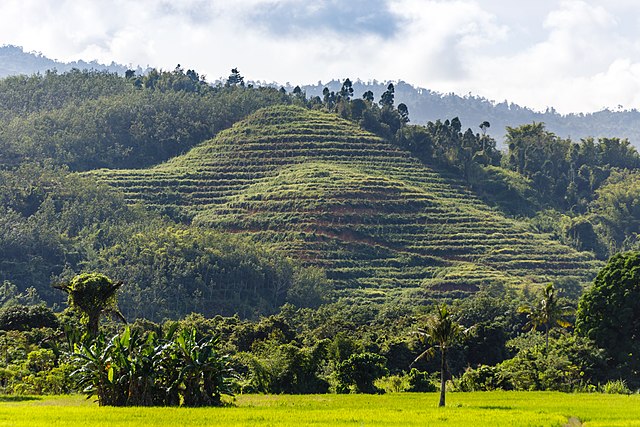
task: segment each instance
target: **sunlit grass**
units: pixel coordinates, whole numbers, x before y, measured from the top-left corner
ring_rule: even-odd
[[[640,396],[530,392],[449,393],[446,408],[437,408],[437,393],[403,393],[378,396],[356,395],[321,395],[303,396],[243,395],[236,398],[232,406],[221,408],[116,408],[100,407],[80,396],[63,396],[39,398],[22,398],[0,399],[0,426],[256,426],[448,426],[563,426],[572,418],[579,420],[586,426],[640,426]]]

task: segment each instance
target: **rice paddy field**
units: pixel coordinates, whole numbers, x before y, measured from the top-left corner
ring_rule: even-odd
[[[554,392],[477,392],[473,393],[450,393],[447,397],[447,408],[437,408],[438,393],[400,393],[377,396],[363,395],[313,395],[309,396],[269,395],[244,395],[236,397],[230,406],[219,408],[125,408],[100,407],[81,396],[27,397],[0,397],[0,426],[250,426],[503,426],[640,426],[640,395],[567,394]]]

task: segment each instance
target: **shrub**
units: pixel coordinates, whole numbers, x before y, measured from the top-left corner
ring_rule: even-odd
[[[356,393],[370,393],[372,394],[384,392],[374,385],[374,381],[389,373],[386,367],[386,359],[382,356],[372,353],[352,354],[348,359],[339,364],[337,370],[339,383],[341,390],[345,391],[353,386]]]
[[[437,387],[430,378],[428,372],[419,371],[418,369],[412,368],[408,375],[408,384],[409,386],[406,391],[415,392],[433,392],[437,391]]]
[[[393,375],[389,376],[383,377],[375,381],[374,383],[377,388],[382,390],[386,393],[396,393],[405,391],[409,388],[407,376]]]
[[[244,392],[259,392],[277,394],[283,393],[292,394],[327,393],[330,384],[320,376],[326,357],[328,340],[318,342],[313,348],[300,347],[292,343],[284,344],[276,342],[265,342],[253,353],[243,353],[235,359],[243,373],[244,380],[241,386]]]
[[[231,383],[234,376],[226,357],[219,354],[215,348],[217,344],[217,338],[197,340],[195,329],[176,332],[174,327],[165,338],[160,338],[154,333],[150,333],[145,340],[127,327],[123,333],[116,335],[108,340],[101,335],[82,344],[73,356],[74,362],[80,366],[73,374],[82,390],[90,396],[97,396],[99,405],[118,406],[213,406],[222,405],[221,394],[231,394]]]
[[[5,331],[14,330],[23,331],[35,328],[58,328],[58,321],[55,315],[51,309],[43,305],[28,306],[20,305],[0,309],[0,329]]]
[[[599,387],[601,392],[607,394],[631,394],[632,392],[628,387],[626,382],[622,378],[617,380],[609,381]]]

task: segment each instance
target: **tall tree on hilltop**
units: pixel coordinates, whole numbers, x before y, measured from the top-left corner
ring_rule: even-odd
[[[393,108],[394,102],[394,95],[395,89],[393,83],[390,83],[387,88],[387,89],[388,90],[383,93],[379,102],[382,107],[385,108]]]
[[[346,101],[350,100],[350,99],[354,92],[353,86],[351,81],[348,77],[343,83],[343,84],[339,93],[339,95],[341,99]]]
[[[397,108],[398,114],[400,115],[401,121],[404,125],[410,121],[409,116],[409,111],[407,105],[403,103],[400,103]]]
[[[228,78],[226,84],[226,86],[230,87],[231,86],[239,86],[244,87],[244,78],[240,73],[237,68],[232,68],[231,73]]]
[[[374,99],[374,95],[372,91],[370,89],[363,93],[362,98],[362,99],[368,102],[373,103]]]

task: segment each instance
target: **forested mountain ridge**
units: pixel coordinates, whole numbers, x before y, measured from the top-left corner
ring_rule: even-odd
[[[476,130],[480,123],[487,121],[492,125],[488,133],[496,138],[501,146],[506,135],[505,128],[509,126],[513,127],[534,122],[544,123],[548,129],[559,136],[576,140],[587,137],[609,137],[628,138],[636,147],[640,146],[640,112],[635,109],[627,110],[615,110],[604,108],[600,111],[585,114],[581,113],[560,114],[550,106],[546,111],[537,111],[505,100],[498,102],[470,94],[439,93],[425,88],[416,87],[408,82],[399,81],[395,83],[397,102],[406,104],[411,112],[412,123],[422,124],[444,118],[459,117],[461,121]],[[88,69],[113,72],[123,76],[130,67],[114,63],[107,65],[91,62],[79,61],[68,63],[52,60],[38,53],[24,52],[21,47],[9,45],[0,46],[0,77],[40,73],[44,74],[47,70],[56,70],[60,73],[69,71],[75,68],[81,70]],[[371,90],[377,98],[386,90],[388,82],[364,82],[356,80],[353,85],[356,96]],[[300,85],[308,96],[322,96],[322,92],[325,87],[337,92],[343,83],[338,80],[332,80],[326,83]],[[134,70],[139,74],[145,71],[137,65]],[[284,85],[290,93],[294,86]],[[278,82],[269,85],[279,88]]]

